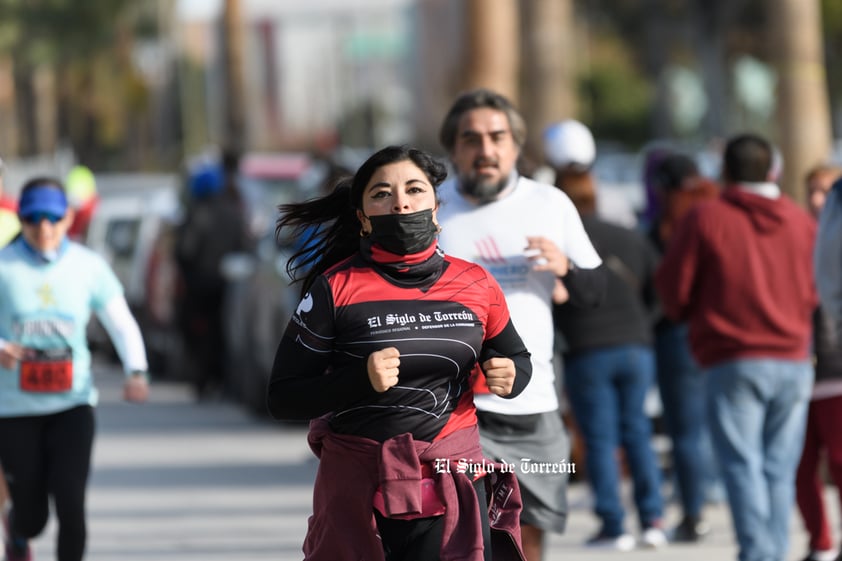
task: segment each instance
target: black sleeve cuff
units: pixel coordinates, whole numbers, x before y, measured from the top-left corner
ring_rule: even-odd
[[[601,305],[605,299],[607,280],[606,268],[604,264],[592,269],[584,269],[573,266],[572,261],[568,273],[562,279],[570,295],[570,304],[579,308],[592,309]]]

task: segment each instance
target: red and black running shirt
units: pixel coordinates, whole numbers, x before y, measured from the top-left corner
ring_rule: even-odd
[[[531,377],[530,355],[513,326],[502,290],[491,275],[478,265],[438,253],[442,268],[421,287],[412,287],[355,254],[316,279],[309,292],[303,296],[279,344],[268,389],[268,408],[276,419],[305,420],[331,413],[332,430],[382,441],[409,431],[416,440],[432,441],[477,421],[468,379],[477,364],[497,355],[514,359],[517,374],[511,398],[521,393]],[[381,394],[373,390],[365,367],[370,353],[387,347],[395,347],[401,352],[398,384]]]

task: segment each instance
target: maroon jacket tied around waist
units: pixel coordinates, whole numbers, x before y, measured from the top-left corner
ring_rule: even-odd
[[[445,507],[441,561],[483,561],[483,546],[480,515],[489,516],[494,546],[493,557],[494,561],[524,561],[520,546],[519,518],[522,504],[515,474],[501,471],[501,465],[485,460],[490,467],[485,477],[490,486],[488,494],[491,502],[488,512],[480,513],[470,471],[463,473],[454,468],[459,461],[481,462],[483,458],[476,426],[463,429],[432,443],[414,440],[410,434],[401,434],[382,443],[365,438],[332,432],[325,417],[311,421],[308,442],[320,462],[314,486],[313,510],[303,548],[306,561],[384,561],[383,548],[377,533],[372,500],[379,486],[389,515],[421,513],[421,464],[435,464],[437,460],[450,460],[451,470],[433,470],[436,489]]]

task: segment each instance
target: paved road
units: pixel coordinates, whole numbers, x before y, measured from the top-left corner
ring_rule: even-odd
[[[301,560],[300,547],[310,509],[311,486],[317,464],[306,446],[304,428],[257,420],[230,403],[195,404],[184,384],[155,382],[150,402],[142,406],[119,402],[120,375],[113,367],[99,366],[96,374],[102,397],[98,412],[98,432],[89,500],[89,561],[181,561],[185,560],[282,561]],[[546,561],[629,559],[699,561],[736,559],[726,507],[715,507],[707,510],[713,533],[701,546],[672,546],[656,551],[641,550],[625,553],[586,550],[580,545],[597,526],[589,512],[587,489],[578,483],[570,491],[572,510],[568,533],[551,537]],[[34,543],[36,560],[53,559],[55,523],[51,521],[46,533]],[[793,515],[791,559],[800,559],[805,542],[799,519]],[[674,522],[679,513],[670,506],[667,519]]]

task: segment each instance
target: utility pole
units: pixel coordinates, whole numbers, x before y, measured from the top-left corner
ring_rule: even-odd
[[[8,55],[1,55],[0,60],[0,123],[4,124],[0,128],[0,157],[10,159],[18,155],[18,131],[15,99],[16,91],[12,57]]]
[[[779,144],[784,160],[783,176],[780,181],[782,189],[803,205],[807,199],[802,179],[809,168],[828,159],[830,155],[832,134],[823,48],[823,37],[820,12],[820,0],[771,0],[768,4],[770,20],[770,39],[778,76]]]

